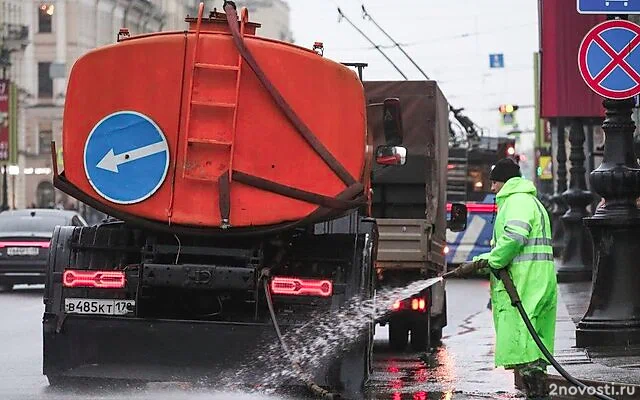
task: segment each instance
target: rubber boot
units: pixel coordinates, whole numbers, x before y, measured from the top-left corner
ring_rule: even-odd
[[[547,386],[547,376],[545,372],[537,370],[523,376],[523,381],[525,388],[527,399],[542,400],[550,400],[549,394]]]

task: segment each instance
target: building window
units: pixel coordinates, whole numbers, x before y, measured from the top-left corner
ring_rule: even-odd
[[[40,128],[39,133],[38,144],[39,142],[38,150],[39,148],[39,154],[46,154],[51,152],[52,130],[49,128]]]
[[[50,70],[51,62],[39,62],[38,65],[38,98],[53,98],[53,81],[50,76]]]
[[[55,5],[48,3],[43,3],[39,5],[38,20],[38,25],[39,33],[52,33],[52,17],[54,13]]]

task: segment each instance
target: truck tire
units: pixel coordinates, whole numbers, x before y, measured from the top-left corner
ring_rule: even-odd
[[[339,372],[329,379],[330,388],[339,388],[339,392],[344,398],[355,399],[364,399],[364,390],[372,369],[373,340],[375,327],[375,322],[372,318],[360,336],[358,341],[352,345],[349,349],[341,354],[339,360]],[[374,222],[365,218],[361,220],[359,234],[365,234],[365,240],[360,241],[356,251],[359,256],[360,272],[354,275],[357,279],[357,291],[365,300],[374,298],[375,282],[375,274],[374,265],[377,249],[377,227]]]
[[[81,382],[81,378],[64,376],[56,375],[46,375],[50,386],[54,388],[64,389],[71,388],[79,386]]]
[[[431,330],[431,339],[432,343],[436,344],[437,343],[441,343],[442,338],[443,334],[443,329],[441,326],[440,328],[436,328]]]
[[[428,324],[418,322],[411,329],[411,349],[417,352],[421,352],[427,350],[429,340],[429,333]]]
[[[79,266],[84,269],[111,269],[120,262],[124,262],[123,253],[114,249],[130,246],[134,243],[132,231],[126,229],[123,224],[106,224],[89,227],[56,227],[53,233],[47,266],[47,275],[44,292],[45,316],[54,314],[59,318],[64,318],[62,301],[63,297],[62,278],[54,279],[55,275],[61,276],[65,268]],[[51,352],[55,354],[54,341],[50,340],[52,326],[43,324],[43,370],[51,386],[60,388],[73,387],[88,388],[101,387],[112,388],[130,384],[135,381],[124,379],[75,376],[71,376],[72,371],[68,371],[66,360],[60,360],[60,357],[50,357]],[[99,249],[86,248],[82,251],[74,251],[75,246],[94,246]],[[110,250],[105,250],[106,245],[115,248]]]
[[[13,290],[13,286],[12,284],[0,283],[0,292],[9,292]]]
[[[340,375],[339,377],[341,389],[340,393],[344,398],[353,399],[359,399],[363,398],[363,393],[364,387],[369,377],[369,370],[371,361],[369,349],[371,341],[368,332],[365,332],[366,338],[357,343],[341,355]]]
[[[409,330],[407,324],[403,321],[394,320],[389,322],[389,344],[392,350],[402,352],[400,351],[404,351],[408,343],[408,334]]]
[[[443,329],[447,324],[447,301],[446,292],[445,290],[444,302],[442,312],[441,314],[435,317],[431,316],[430,323],[430,336],[431,344],[435,346],[435,345],[440,344],[443,336]]]

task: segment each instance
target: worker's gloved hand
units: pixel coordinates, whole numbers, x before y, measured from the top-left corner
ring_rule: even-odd
[[[461,264],[459,267],[452,271],[452,275],[458,277],[463,277],[469,275],[478,270],[482,268],[488,267],[488,263],[487,260],[482,259],[466,263]]]

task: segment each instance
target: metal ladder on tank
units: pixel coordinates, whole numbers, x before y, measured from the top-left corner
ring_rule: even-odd
[[[195,33],[195,46],[192,58],[192,75],[189,83],[188,102],[185,131],[186,135],[186,144],[183,156],[187,165],[189,160],[189,150],[191,146],[209,146],[213,148],[224,148],[228,150],[229,154],[228,168],[218,177],[213,178],[194,175],[189,173],[187,169],[183,169],[183,178],[195,180],[215,182],[218,186],[219,192],[219,200],[221,219],[221,229],[230,227],[229,223],[230,205],[230,187],[231,175],[233,168],[234,142],[237,122],[239,93],[243,60],[242,56],[238,52],[237,65],[212,64],[199,62],[198,57],[200,44],[201,24],[204,8],[201,2],[199,10]],[[204,107],[228,109],[233,111],[230,140],[203,139],[191,136],[191,127],[192,111],[194,107]],[[202,101],[193,100],[193,91],[200,73],[214,72],[233,71],[236,75],[236,81],[234,102],[230,103]],[[249,16],[242,14],[240,28],[241,35],[244,36],[245,26]]]

